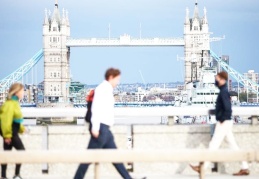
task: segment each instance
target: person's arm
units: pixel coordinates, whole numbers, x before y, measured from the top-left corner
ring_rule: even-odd
[[[232,109],[231,108],[231,102],[230,97],[228,91],[223,91],[222,94],[222,98],[224,109],[224,113],[222,114],[222,118],[223,116],[224,118],[228,115],[226,114],[231,114]],[[225,120],[227,119],[223,119],[221,120]]]
[[[96,89],[95,91],[95,95],[93,101],[91,110],[92,112],[91,122],[92,124],[92,133],[96,139],[99,135],[100,125],[101,122],[100,121],[102,117],[103,104],[105,103],[105,91],[101,89]]]
[[[19,120],[23,121],[23,117],[21,109],[19,104],[18,101],[15,105],[15,106],[14,110],[15,108],[14,112],[15,116],[16,116],[20,119]],[[25,128],[23,124],[22,125],[22,121],[20,124],[19,133],[24,133],[25,132]]]
[[[10,104],[12,103],[7,103],[9,104],[4,104],[1,115],[1,126],[2,134],[4,139],[11,139],[12,137],[12,128],[13,118],[14,110],[12,105]]]
[[[20,126],[19,133],[23,134],[25,132],[25,128],[23,124],[20,124]]]

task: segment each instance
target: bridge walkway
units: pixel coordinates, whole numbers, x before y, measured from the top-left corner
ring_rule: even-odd
[[[193,175],[149,175],[142,175],[147,177],[147,179],[198,179],[199,177],[199,176],[195,174]],[[208,174],[207,176],[206,174],[206,179],[238,179],[242,178],[247,179],[259,179],[259,175],[255,175],[245,176],[239,177],[226,174]],[[70,176],[66,177],[56,176],[46,176],[42,175],[44,176],[39,176],[25,179],[71,179],[74,177]],[[121,179],[121,177],[119,176],[109,176],[105,177],[101,177],[101,179]],[[90,179],[94,179],[94,176],[87,176],[84,178]],[[142,176],[132,175],[137,177],[135,178],[137,179]]]

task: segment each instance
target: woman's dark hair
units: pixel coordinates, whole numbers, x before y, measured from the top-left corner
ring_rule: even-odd
[[[114,78],[120,75],[121,73],[119,69],[111,68],[110,68],[106,71],[105,75],[105,79],[108,80],[109,80],[110,77]]]

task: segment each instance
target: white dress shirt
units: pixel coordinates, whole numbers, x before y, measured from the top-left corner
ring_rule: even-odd
[[[92,125],[92,130],[95,131],[99,131],[100,129],[100,125],[101,123],[105,124],[109,126],[113,126],[114,124],[114,101],[113,88],[111,84],[107,81],[105,80],[100,85],[99,84],[95,90],[94,97],[91,110],[92,110],[92,115],[91,119]]]

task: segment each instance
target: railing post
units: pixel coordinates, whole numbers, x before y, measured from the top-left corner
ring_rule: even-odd
[[[168,116],[168,124],[169,126],[174,125],[175,121],[174,118],[175,120],[174,116]]]
[[[204,162],[200,162],[200,168],[199,179],[205,179],[205,171]]]
[[[45,124],[42,126],[42,150],[48,150],[49,146],[49,141],[48,137],[49,133],[48,126],[49,125]],[[43,163],[45,164],[42,164],[42,173],[47,174],[49,169],[49,167],[47,163]]]
[[[258,116],[252,116],[252,125],[254,126],[258,124]]]
[[[94,179],[100,179],[100,164],[99,163],[95,163],[95,174]]]
[[[133,148],[133,125],[129,125],[128,127],[127,134],[127,149],[132,150]],[[133,164],[132,162],[128,162],[126,168],[128,171],[133,172]]]

